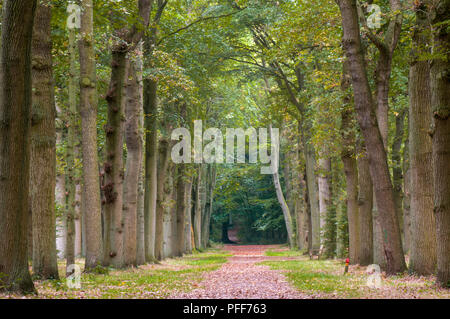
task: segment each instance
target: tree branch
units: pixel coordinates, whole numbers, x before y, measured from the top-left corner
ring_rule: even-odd
[[[231,16],[240,12],[243,10],[244,10],[248,7],[243,7],[245,8],[240,9],[237,11],[230,13],[217,16],[212,16],[204,18],[200,18],[185,26],[178,29],[177,30],[166,35],[159,40],[157,44],[159,45],[162,41],[169,37],[174,35],[189,28],[194,25],[208,20],[218,19],[226,17]]]

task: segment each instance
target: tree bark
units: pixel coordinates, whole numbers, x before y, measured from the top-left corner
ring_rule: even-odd
[[[308,195],[311,216],[310,220],[311,226],[311,230],[309,238],[311,246],[312,253],[318,253],[320,249],[320,216],[318,199],[317,188],[317,181],[315,171],[315,152],[313,147],[310,143],[305,141],[304,146],[306,169],[306,175]]]
[[[383,249],[387,262],[386,273],[391,274],[402,272],[406,269],[402,246],[400,230],[397,217],[390,174],[387,162],[387,157],[383,142],[374,112],[374,104],[368,80],[361,43],[357,9],[355,0],[338,0],[342,16],[344,35],[343,42],[344,50],[349,60],[350,71],[355,99],[355,107],[359,124],[366,144],[371,176],[375,191],[380,220],[380,224],[383,234]]]
[[[393,165],[392,172],[393,178],[394,200],[395,203],[397,216],[401,233],[403,236],[403,187],[402,189],[403,181],[403,176],[401,156],[401,147],[403,142],[404,130],[404,123],[406,114],[406,110],[402,110],[396,117],[395,133],[393,142],[392,146],[392,150],[391,157]]]
[[[82,247],[83,245],[82,241],[83,236],[82,217],[82,204],[81,187],[79,179],[77,177],[76,181],[75,192],[75,216],[74,214],[75,222],[75,244],[74,249],[75,257],[80,257],[83,255],[83,251]]]
[[[3,275],[0,279],[1,290],[23,293],[30,293],[35,291],[28,268],[27,249],[27,234],[29,222],[29,209],[30,149],[29,145],[32,91],[31,68],[31,47],[34,15],[37,1],[11,0],[5,0],[3,4],[1,61],[0,96],[0,242],[0,271]]]
[[[333,223],[330,219],[330,213],[332,213],[331,204],[331,197],[332,193],[331,182],[331,157],[319,159],[320,174],[318,178],[319,200],[320,221],[321,237],[321,245],[323,248],[323,253],[326,258],[332,258],[334,255],[335,237],[334,239]]]
[[[193,227],[194,235],[195,248],[200,250],[201,246],[201,232],[202,210],[202,202],[201,204],[202,198],[202,186],[204,177],[203,174],[203,164],[199,164],[197,171],[197,177],[195,193],[195,202],[194,219],[194,223]]]
[[[180,164],[178,168],[177,179],[177,184],[176,188],[177,192],[176,200],[176,223],[177,237],[176,250],[174,253],[175,256],[182,256],[185,249],[185,231],[186,209],[186,193],[185,178],[186,180],[184,164]]]
[[[142,92],[141,85],[142,81],[139,51],[135,50],[136,55],[134,59],[130,59],[126,93],[127,97],[126,104],[126,122],[125,137],[127,149],[127,154],[126,169],[124,185],[124,194],[125,194],[123,211],[124,215],[124,266],[137,265],[137,222],[139,175],[141,171],[143,146],[140,134],[140,121],[142,109]]]
[[[56,181],[56,128],[55,124],[56,112],[54,96],[51,31],[51,7],[42,1],[37,6],[35,15],[32,45],[32,77],[33,85],[31,131],[31,155],[30,178],[30,188],[33,236],[33,273],[43,279],[59,279],[57,264],[56,247],[55,185]]]
[[[434,130],[432,138],[433,173],[434,187],[434,209],[436,224],[437,246],[437,281],[440,286],[445,287],[450,287],[450,164],[450,73],[450,35],[448,26],[448,22],[450,18],[450,1],[446,0],[438,1],[433,11],[432,27],[433,31],[433,51],[435,54],[439,53],[432,61],[430,72],[431,76],[431,102],[433,118],[433,124]]]
[[[106,152],[106,160],[104,164],[104,183],[102,187],[105,199],[104,211],[105,221],[104,246],[104,265],[112,264],[117,268],[123,267],[123,221],[122,217],[123,201],[123,181],[124,177],[123,164],[123,143],[125,111],[125,94],[124,90],[127,71],[127,52],[123,44],[118,44],[112,49],[111,76],[110,86],[106,98],[108,105],[108,120],[105,128],[106,136],[105,146]]]
[[[358,141],[361,145],[359,147],[362,154],[357,160],[359,193],[358,194],[358,224],[359,260],[359,264],[363,266],[369,265],[374,262],[374,249],[373,218],[372,214],[373,204],[373,187],[371,177],[367,152],[365,146],[362,141]]]
[[[123,166],[123,139],[125,111],[125,88],[127,73],[128,53],[135,49],[149,23],[149,17],[152,0],[138,0],[138,6],[139,16],[129,29],[123,28],[114,30],[114,43],[111,50],[112,57],[111,66],[111,75],[109,89],[106,95],[106,100],[108,104],[108,120],[105,128],[106,138],[106,162],[104,163],[105,183],[102,187],[105,197],[105,203],[104,207],[105,215],[105,223],[106,229],[104,239],[104,265],[113,264],[116,268],[120,268],[124,266],[124,244],[123,231],[124,229],[122,212],[123,206],[123,181],[124,177]],[[114,26],[116,21],[112,21]]]
[[[158,159],[157,120],[157,82],[149,79],[144,79],[144,110],[145,140],[145,186],[144,209],[145,231],[145,256],[147,262],[153,262],[155,259],[155,234],[156,212],[157,188],[157,163]]]
[[[204,169],[205,171],[205,185],[203,197],[204,199],[203,203],[202,224],[202,247],[207,248],[209,241],[209,235],[210,221],[212,210],[212,194],[214,185],[213,169],[213,165],[205,165]]]
[[[156,210],[155,233],[155,258],[158,260],[162,260],[164,255],[163,254],[163,245],[164,233],[163,229],[164,223],[164,216],[165,208],[164,206],[166,177],[168,169],[170,149],[168,140],[162,139],[159,143],[159,149],[158,147],[159,156],[159,160],[157,178],[157,191]]]
[[[347,216],[349,228],[349,255],[350,263],[357,264],[361,262],[360,247],[360,243],[358,197],[358,173],[356,155],[356,143],[354,119],[351,103],[351,95],[348,91],[351,85],[351,81],[349,71],[348,61],[346,60],[343,66],[343,75],[341,83],[341,89],[344,94],[344,109],[341,114],[342,121],[341,128],[341,132],[343,144],[341,156],[344,166],[344,172],[346,177],[347,211]]]
[[[287,233],[288,239],[288,244],[292,250],[295,246],[296,241],[295,236],[291,214],[283,193],[280,182],[279,176],[278,163],[275,163],[276,171],[272,174],[274,186],[276,191],[278,201],[281,207],[283,214]],[[276,148],[275,152],[277,153],[279,151],[277,146],[272,145],[272,151],[274,151],[274,147]],[[270,136],[273,135],[272,131],[272,127],[270,124]]]
[[[66,273],[68,268],[75,263],[75,212],[76,200],[75,202],[76,188],[75,151],[77,128],[77,92],[76,83],[77,79],[76,70],[76,29],[69,29],[69,60],[70,58],[68,91],[69,95],[69,106],[67,112],[67,136],[66,159],[66,215]]]
[[[83,168],[83,196],[85,205],[84,210],[84,226],[86,230],[86,254],[85,271],[90,271],[102,264],[102,235],[101,216],[98,156],[97,147],[97,112],[98,100],[97,102],[95,59],[93,31],[93,4],[92,0],[83,0],[81,3],[82,8],[81,12],[81,25],[79,46],[80,62],[80,103],[81,125],[82,152]]]
[[[404,232],[404,236],[403,247],[406,255],[410,251],[411,235],[411,213],[410,209],[411,195],[410,191],[411,187],[411,175],[410,171],[409,150],[409,140],[408,136],[407,136],[403,153],[403,167],[404,177],[403,181],[404,183],[403,187],[404,191],[403,212],[403,221],[404,223],[403,228]]]
[[[185,196],[186,202],[185,207],[186,211],[185,216],[185,252],[189,254],[191,254],[193,249],[192,242],[191,237],[192,239],[192,231],[191,233],[192,227],[192,188],[193,180],[192,176],[188,176],[188,181],[185,186]]]
[[[141,166],[139,176],[138,197],[137,220],[137,261],[137,265],[145,264],[145,223],[144,200],[145,193],[144,182],[144,167],[141,162]],[[141,132],[141,142],[143,145],[143,137]]]
[[[421,52],[428,42],[426,33],[428,28],[427,15],[423,6],[416,9],[416,21],[413,36],[413,48],[409,79],[409,96],[410,100],[409,123],[410,182],[411,202],[411,237],[409,270],[420,275],[429,275],[435,273],[436,263],[436,232],[433,211],[433,195],[432,142],[428,132],[432,123],[429,61],[420,59]]]

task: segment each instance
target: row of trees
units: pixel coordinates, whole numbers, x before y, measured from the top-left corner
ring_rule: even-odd
[[[183,254],[207,246],[210,238],[226,237],[227,219],[237,213],[241,236],[250,242],[287,240],[292,247],[331,258],[350,256],[351,263],[365,265],[377,263],[390,275],[406,270],[405,253],[410,253],[409,269],[418,274],[437,274],[438,283],[445,287],[449,280],[449,169],[448,51],[448,1],[376,1],[382,12],[379,26],[373,26],[367,2],[337,0],[337,5],[324,1],[218,1],[144,0],[121,2],[83,0],[72,3],[56,1],[3,1],[1,66],[0,213],[0,288],[20,292],[34,291],[27,260],[32,259],[33,274],[42,278],[58,278],[56,239],[69,267],[78,255],[85,257],[85,271],[96,271],[98,267],[112,266],[120,269]],[[247,165],[173,164],[171,130],[181,126],[193,131],[193,120],[203,119],[205,127],[279,127],[281,131],[281,168],[271,179],[256,176],[260,171]]]
[[[447,107],[448,81],[442,68],[448,58],[448,3],[444,1],[417,1],[403,4],[399,1],[379,1],[380,15],[371,14],[373,2],[337,1],[336,8],[320,1],[313,4],[309,2],[251,3],[239,22],[247,31],[246,35],[232,40],[233,49],[222,53],[222,57],[246,65],[261,76],[260,98],[255,100],[260,105],[268,104],[268,110],[263,111],[259,122],[266,126],[276,122],[286,137],[283,153],[283,183],[279,183],[279,175],[274,173],[274,183],[283,213],[290,245],[329,257],[346,255],[346,221],[348,225],[348,253],[352,263],[366,265],[377,262],[389,275],[406,271],[405,253],[409,254],[409,271],[422,275],[436,274],[438,284],[448,287],[448,214],[446,210],[448,164],[444,158],[448,145],[445,138],[436,134],[436,126],[448,125]],[[232,6],[241,11],[243,6],[235,2]],[[342,207],[343,198],[347,206]]]
[[[174,58],[157,49],[160,43],[159,24],[168,1],[141,1],[112,5],[108,26],[94,24],[105,16],[94,17],[94,13],[101,13],[105,4],[88,1],[73,2],[60,7],[60,2],[41,0],[30,5],[25,1],[3,3],[2,47],[4,86],[2,113],[3,172],[1,222],[3,247],[0,255],[1,289],[26,293],[35,291],[28,269],[28,257],[32,259],[33,275],[40,279],[59,278],[56,243],[65,257],[68,273],[72,272],[76,256],[85,256],[85,271],[97,271],[99,267],[111,266],[121,268],[157,261],[170,256],[179,256],[207,246],[215,180],[215,168],[210,165],[176,165],[170,161],[170,152],[174,142],[170,137],[171,128],[189,123],[194,115],[202,112],[197,103],[188,107],[194,114],[187,114],[187,106],[193,86],[181,73],[182,67],[166,63],[178,63]],[[110,47],[110,54],[101,50],[102,43]],[[109,65],[110,74],[106,75],[101,70]],[[162,66],[169,71],[165,75]],[[63,51],[63,56],[54,55]]]

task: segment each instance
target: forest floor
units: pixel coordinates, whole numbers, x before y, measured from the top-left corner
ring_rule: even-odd
[[[109,269],[107,273],[100,274],[81,274],[81,289],[68,288],[65,279],[57,280],[36,280],[35,284],[38,294],[24,297],[0,294],[0,298],[141,298],[157,299],[162,298],[227,298],[231,299],[242,298],[262,299],[267,298],[288,298],[292,299],[313,298],[441,298],[450,299],[450,291],[437,288],[434,284],[434,277],[417,277],[406,274],[388,277],[381,275],[381,288],[370,288],[367,284],[367,267],[350,266],[348,274],[344,274],[344,262],[340,260],[311,260],[298,251],[294,251],[279,245],[226,245],[179,258],[167,259],[158,264],[149,264],[126,270]],[[64,262],[60,262],[60,274],[64,273]],[[82,259],[77,262],[83,267]]]

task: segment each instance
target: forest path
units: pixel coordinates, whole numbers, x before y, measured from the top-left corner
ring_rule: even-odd
[[[186,293],[175,293],[168,298],[181,299],[209,299],[213,298],[222,299],[242,299],[246,298],[253,299],[302,299],[310,297],[295,290],[287,281],[285,277],[280,271],[272,270],[267,266],[256,264],[264,261],[293,259],[286,257],[275,257],[265,256],[265,251],[272,249],[277,249],[282,248],[278,245],[225,245],[223,249],[233,254],[221,268],[215,271],[204,274],[203,279],[198,288]]]

